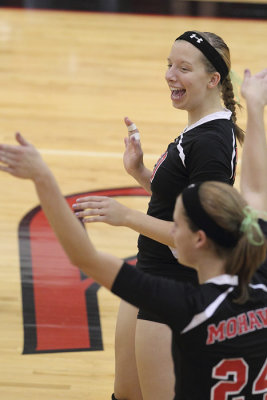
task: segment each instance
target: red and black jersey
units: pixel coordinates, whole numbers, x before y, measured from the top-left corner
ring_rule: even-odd
[[[147,214],[163,220],[171,221],[173,218],[173,214],[176,198],[189,184],[199,182],[210,180],[215,180],[227,183],[233,185],[235,178],[236,163],[237,159],[236,150],[236,142],[234,132],[234,125],[230,119],[231,111],[223,111],[207,116],[188,128],[176,139],[170,144],[155,166],[151,179],[151,187],[152,195],[149,204]],[[147,237],[140,235],[138,241],[138,262],[143,265],[147,265],[147,269],[151,269],[153,263],[158,264],[163,263],[177,265],[177,261],[168,247]]]
[[[242,305],[236,303],[238,279],[236,276],[224,275],[218,276],[196,287],[189,283],[182,283],[167,278],[151,276],[125,263],[118,274],[112,288],[112,292],[134,305],[159,316],[165,323],[171,327],[173,334],[173,356],[176,372],[177,382],[175,399],[190,400],[248,400],[252,399],[267,400],[267,267],[266,263],[259,268],[250,285],[250,300]],[[175,357],[178,350],[180,357]],[[262,224],[266,229],[267,223]]]

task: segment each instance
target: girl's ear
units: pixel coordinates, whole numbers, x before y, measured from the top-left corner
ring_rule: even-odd
[[[205,245],[207,244],[207,240],[208,240],[206,233],[202,230],[200,230],[196,232],[196,248],[200,249],[201,248]]]
[[[219,83],[220,81],[220,77],[221,79],[219,72],[216,72],[212,73],[212,74],[208,83],[208,87],[212,89],[212,88],[216,87]]]

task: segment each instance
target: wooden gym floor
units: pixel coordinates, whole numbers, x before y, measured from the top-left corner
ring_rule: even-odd
[[[169,142],[176,137],[187,123],[185,113],[172,109],[169,92],[164,77],[168,53],[175,38],[185,30],[193,29],[213,31],[222,36],[231,49],[233,70],[241,79],[244,68],[249,67],[254,73],[266,67],[267,51],[266,43],[267,26],[265,21],[213,19],[182,17],[18,10],[0,9],[0,16],[0,142],[13,143],[14,132],[19,131],[39,149],[57,177],[64,194],[73,200],[73,194],[110,189],[119,189],[110,193],[127,205],[145,211],[149,198],[130,190],[120,189],[137,186],[123,169],[122,156],[124,148],[123,139],[126,133],[122,117],[129,116],[139,126],[147,167],[152,167]],[[103,289],[94,286],[68,264],[60,252],[42,218],[31,182],[18,180],[0,173],[0,212],[0,302],[1,324],[0,349],[0,397],[4,400],[50,400],[109,399],[113,389],[114,366],[113,343],[118,299]],[[125,258],[136,255],[137,234],[126,229],[96,224],[89,227],[94,242],[99,248]],[[92,299],[94,305],[90,315],[90,297],[85,289],[94,287]],[[91,328],[90,335],[79,314],[82,306],[85,319]],[[239,116],[239,124],[245,128],[245,109]],[[73,296],[71,277],[76,281],[77,297]],[[86,304],[77,301],[82,292],[87,297]],[[63,306],[57,310],[61,292]],[[82,342],[82,335],[91,336]],[[96,295],[98,299],[99,315],[97,308]]]

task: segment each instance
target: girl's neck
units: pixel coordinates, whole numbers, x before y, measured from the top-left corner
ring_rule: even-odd
[[[206,116],[212,114],[216,112],[223,111],[224,109],[221,104],[221,100],[216,98],[211,104],[206,104],[206,103],[202,106],[188,111],[188,126],[189,126],[195,123]]]
[[[225,260],[217,257],[215,256],[208,256],[206,255],[203,261],[199,260],[197,268],[200,285],[208,280],[220,275],[225,274]]]

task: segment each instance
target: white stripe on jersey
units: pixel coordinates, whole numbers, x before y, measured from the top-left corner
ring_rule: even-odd
[[[178,148],[180,158],[184,166],[185,166],[185,156],[182,145],[183,135],[183,133],[182,133],[179,138],[179,141],[177,145],[177,150]]]
[[[267,292],[267,286],[263,284],[249,284],[250,287],[254,289],[260,289],[266,292]]]
[[[214,283],[218,285],[222,285],[226,284],[231,285],[238,285],[238,276],[236,275],[225,274],[221,274],[221,275],[216,276],[205,281],[205,283]]]
[[[235,171],[234,160],[236,156],[236,141],[234,131],[232,128],[233,144],[233,149],[231,163],[231,167],[232,173],[230,177],[230,179],[233,178],[234,172]]]
[[[235,288],[231,287],[227,291],[223,293],[214,301],[202,312],[194,316],[191,321],[184,329],[181,333],[185,333],[199,325],[212,316],[216,310],[225,299],[230,292]],[[212,282],[218,284],[227,284],[225,283],[236,285],[238,284],[238,280],[237,276],[232,276],[225,274],[224,275],[218,276],[207,281],[204,283]],[[248,284],[253,289],[257,290],[262,290],[267,292],[267,286],[263,284]]]
[[[202,118],[195,123],[189,126],[187,126],[179,137],[179,141],[177,145],[177,150],[178,148],[180,158],[184,166],[186,167],[185,162],[185,156],[182,145],[183,135],[186,132],[190,130],[207,122],[213,121],[217,119],[226,119],[230,120],[232,113],[231,111],[225,108],[224,109],[224,110],[210,114]],[[232,174],[231,178],[232,178],[234,171],[233,165],[233,161],[235,153],[235,135],[233,138],[234,141],[233,146],[233,153],[234,153],[232,157]]]
[[[214,300],[205,310],[200,313],[195,315],[192,319],[190,323],[185,327],[181,333],[185,333],[199,325],[205,321],[213,315],[222,302],[223,302],[230,292],[232,292],[234,288],[230,287],[223,293]]]
[[[226,119],[230,120],[232,113],[229,109],[224,108],[222,111],[214,112],[216,113],[209,114],[197,121],[197,122],[186,127],[183,132],[189,131],[190,130],[207,122],[213,121],[219,119]]]

